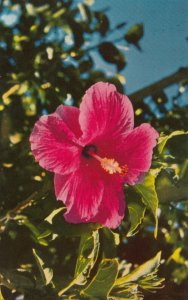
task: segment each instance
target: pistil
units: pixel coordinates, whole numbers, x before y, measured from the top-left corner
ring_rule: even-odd
[[[128,166],[126,165],[120,166],[118,162],[113,158],[105,158],[107,157],[101,158],[100,156],[93,152],[89,152],[90,156],[96,159],[96,160],[100,162],[101,166],[105,171],[111,175],[117,173],[121,174],[122,176],[127,174],[128,170]]]

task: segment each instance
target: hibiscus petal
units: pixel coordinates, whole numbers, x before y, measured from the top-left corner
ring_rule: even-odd
[[[132,185],[138,182],[143,174],[143,173],[148,171],[151,165],[153,149],[156,145],[156,140],[159,135],[157,131],[149,124],[144,123],[135,129],[126,136],[119,140],[118,151],[120,152],[116,155],[119,157],[119,163],[128,165],[128,172],[124,179],[125,179],[125,182]]]
[[[61,106],[55,113],[48,116],[42,116],[39,120],[35,125],[30,137],[31,148],[32,152],[36,159],[42,167],[50,171],[55,172],[61,174],[66,174],[70,173],[74,171],[79,167],[80,161],[81,152],[81,148],[75,135],[72,130],[76,129],[75,130],[77,136],[79,133],[79,124],[77,128],[78,120],[78,110],[70,108],[67,111],[67,108]]]
[[[58,117],[64,121],[69,128],[75,135],[78,139],[82,134],[82,133],[79,122],[79,116],[80,112],[78,108],[74,107],[67,106],[61,105],[59,105],[54,114]]]
[[[133,111],[132,105],[129,99],[125,95],[119,94],[116,90],[115,86],[108,83],[100,82],[95,84],[87,90],[85,95],[80,106],[80,112],[79,121],[81,128],[83,132],[83,139],[89,139],[88,142],[94,138],[105,134],[110,135],[120,135],[131,130],[133,127],[134,120]]]
[[[70,174],[65,176],[55,174],[54,181],[56,198],[64,202],[67,208],[67,211],[64,216],[67,221],[71,223],[86,223],[90,222],[93,217],[97,214],[99,206],[102,200],[104,185],[98,174],[94,169],[92,172],[90,167],[86,168],[86,166],[81,166],[74,174]]]
[[[111,179],[108,181],[110,182],[106,181],[104,190],[103,197],[98,213],[94,219],[92,221],[103,225],[109,228],[113,228],[114,229],[118,227],[121,223],[122,219],[124,218],[125,208],[125,199],[124,195],[122,182],[121,182],[115,178]]]

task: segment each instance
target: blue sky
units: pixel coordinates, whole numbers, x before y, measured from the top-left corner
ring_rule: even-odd
[[[123,35],[133,24],[144,22],[145,34],[141,42],[142,50],[144,51],[140,52],[132,46],[130,47],[129,51],[125,51],[128,63],[127,67],[121,72],[126,78],[126,91],[128,94],[148,85],[178,70],[179,68],[188,66],[188,42],[185,37],[188,37],[188,0],[96,0],[93,9],[100,9],[108,7],[109,9],[107,13],[110,19],[112,29],[115,24],[127,21],[127,26],[120,32],[110,35],[110,40]],[[115,68],[109,64],[107,64],[97,55],[95,55],[96,66],[101,69],[110,74],[116,72]],[[4,20],[7,24],[16,22],[19,12],[18,6],[14,5],[15,10],[9,15],[1,15],[0,19]],[[117,45],[121,47],[126,44],[120,41]],[[95,45],[97,41],[93,41]],[[75,0],[75,2],[81,2],[79,1]]]
[[[131,93],[164,77],[169,75],[182,67],[188,66],[188,43],[185,38],[188,36],[188,0],[95,0],[94,9],[100,9],[106,7],[110,7],[108,14],[111,21],[112,25],[120,22],[127,21],[127,25],[124,31],[136,23],[144,22],[145,32],[144,38],[141,41],[143,52],[138,52],[134,47],[130,47],[130,50],[125,52],[128,61],[128,65],[122,73],[126,78],[127,84],[126,89],[127,93]],[[114,70],[109,64],[105,65],[100,59],[97,63],[101,68],[106,68],[106,71]],[[116,34],[116,36],[121,35],[121,32]]]

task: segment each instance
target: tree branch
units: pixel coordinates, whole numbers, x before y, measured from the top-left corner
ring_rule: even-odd
[[[154,83],[129,95],[129,98],[136,102],[142,101],[144,97],[150,96],[168,87],[169,86],[179,82],[183,80],[188,79],[188,67],[182,67],[176,72]]]

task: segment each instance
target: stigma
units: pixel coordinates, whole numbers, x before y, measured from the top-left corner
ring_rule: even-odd
[[[89,154],[94,158],[98,160],[100,162],[101,166],[105,171],[111,175],[117,173],[118,173],[123,176],[127,174],[128,172],[128,166],[126,165],[120,166],[118,162],[113,158],[105,158],[107,157],[102,158],[96,154],[94,153]]]

